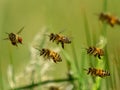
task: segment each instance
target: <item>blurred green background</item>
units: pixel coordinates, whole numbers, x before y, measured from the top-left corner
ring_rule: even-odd
[[[74,43],[78,60],[80,60],[80,53],[82,49],[81,48],[87,47],[87,46],[84,21],[84,11],[86,14],[88,23],[88,27],[90,31],[90,33],[95,35],[97,43],[99,40],[100,35],[101,37],[101,24],[98,20],[98,17],[93,14],[103,12],[103,5],[105,0],[0,0],[0,90],[6,90],[10,87],[9,86],[7,78],[7,70],[10,63],[11,63],[10,58],[12,58],[12,62],[15,74],[16,74],[23,70],[26,65],[29,61],[30,59],[30,55],[29,46],[32,41],[34,36],[44,27],[48,27],[49,28],[49,32],[58,32],[64,29],[66,34],[72,37],[73,43]],[[115,49],[118,56],[120,55],[119,50],[120,52],[120,26],[117,26],[117,25],[113,28],[108,25],[107,28],[107,32],[106,36],[107,40],[107,48],[109,57],[110,67],[112,68],[116,66],[116,63],[114,63],[114,55]],[[19,45],[19,47],[12,46],[10,42],[6,41],[2,40],[8,36],[4,33],[7,32],[16,32],[25,25],[25,29],[22,31],[21,35],[23,38],[23,45]],[[120,1],[118,0],[110,0],[108,1],[107,2],[107,12],[109,12],[116,16],[120,17],[120,9],[119,11],[120,5]],[[72,54],[71,49],[71,47],[66,45],[66,49],[69,53],[70,55]],[[61,63],[59,66],[62,65]]]

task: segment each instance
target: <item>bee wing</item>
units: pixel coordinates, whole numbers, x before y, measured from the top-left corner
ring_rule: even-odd
[[[62,47],[64,50],[64,44],[65,43],[61,42]]]
[[[24,25],[17,33],[17,34],[21,33],[24,28]]]
[[[101,49],[105,47],[107,43],[107,39],[105,37],[101,36],[98,43],[97,42],[96,47],[101,48]]]
[[[62,30],[57,34],[60,34],[64,32],[66,30],[64,29]]]
[[[36,50],[41,51],[39,48],[34,47]]]

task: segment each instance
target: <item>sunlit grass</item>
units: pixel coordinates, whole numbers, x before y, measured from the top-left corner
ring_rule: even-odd
[[[1,76],[0,80],[1,84],[0,85],[1,88],[0,89],[4,90],[3,82],[3,78],[2,74],[3,76],[2,71],[2,65],[0,60],[0,78]]]

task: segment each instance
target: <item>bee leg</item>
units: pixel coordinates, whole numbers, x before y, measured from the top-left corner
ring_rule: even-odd
[[[94,54],[95,58],[98,54],[96,53]]]
[[[91,75],[94,76],[95,74],[94,69],[92,72],[91,70]]]
[[[17,46],[19,45],[15,44],[16,47],[19,47]]]
[[[90,67],[87,74],[91,74],[90,73],[92,69]]]
[[[114,27],[114,24],[110,23],[111,27]]]
[[[62,47],[64,50],[64,44],[65,43],[61,42]]]
[[[87,74],[88,74],[89,76],[90,72],[89,70]]]
[[[55,42],[58,44],[59,44],[59,41]]]
[[[110,20],[109,23],[112,28],[113,26],[114,28],[114,22],[113,24]]]
[[[105,76],[103,75],[99,75],[99,77],[103,78]]]
[[[50,62],[50,57],[48,57],[47,58]]]
[[[101,59],[100,55],[98,55],[98,58]]]
[[[47,56],[48,53],[46,53],[45,52],[44,57]]]
[[[57,63],[56,60],[52,60],[56,63]]]
[[[50,42],[53,38],[54,37],[50,37]]]

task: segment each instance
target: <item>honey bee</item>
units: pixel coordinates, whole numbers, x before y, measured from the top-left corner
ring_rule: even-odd
[[[110,76],[110,73],[107,71],[100,69],[93,68],[89,68],[87,71],[89,72],[87,72],[88,76],[90,74],[93,76],[98,76],[102,78],[108,76]],[[85,70],[86,70],[86,69],[85,68]]]
[[[12,44],[12,45],[17,46],[19,45],[17,45],[18,43],[22,44],[22,37],[19,36],[19,35],[22,31],[24,28],[23,26],[17,33],[5,33],[8,34],[8,38],[3,39],[6,40],[10,40]]]
[[[71,42],[70,38],[69,38],[66,36],[58,34],[51,33],[49,36],[50,38],[49,37],[50,41],[54,42],[55,40],[57,44],[61,43],[62,47],[63,48],[64,48],[64,44],[70,44]]]
[[[62,61],[61,57],[57,52],[51,51],[53,50],[42,48],[44,49],[39,50],[40,52],[40,56],[44,56],[42,57],[49,59],[53,59],[53,60],[55,63],[60,62]]]
[[[99,21],[100,19],[103,23],[105,21],[107,23],[111,26],[114,27],[115,23],[116,24],[120,25],[120,19],[119,19],[116,17],[112,15],[104,13],[100,13],[99,17]]]
[[[91,47],[91,46],[88,48],[86,48],[87,52],[87,54],[94,55],[94,56],[99,58],[100,59],[102,58],[100,57],[104,55],[104,53],[103,49],[102,49],[95,47]]]

